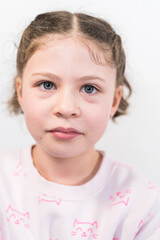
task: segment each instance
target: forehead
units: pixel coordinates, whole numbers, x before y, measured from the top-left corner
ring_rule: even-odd
[[[38,71],[52,71],[56,74],[60,76],[62,73],[62,76],[67,75],[71,77],[89,74],[91,75],[95,73],[105,75],[105,74],[110,75],[114,75],[116,71],[114,67],[109,64],[109,52],[107,58],[101,49],[99,49],[97,45],[92,41],[75,37],[70,37],[66,38],[63,37],[55,39],[55,37],[49,36],[45,41],[43,40],[37,49],[28,61],[24,70],[28,70],[33,72]]]
[[[90,56],[92,61],[97,64],[106,65],[106,64],[112,66],[110,67],[115,67],[113,62],[112,61],[112,55],[110,47],[105,43],[100,43],[91,39],[86,38],[85,36],[79,35],[76,32],[75,36],[74,34],[65,35],[55,34],[48,34],[39,39],[35,41],[35,43],[38,47],[37,46],[36,51],[40,49],[46,49],[44,48],[54,47],[65,45],[71,45],[75,47],[81,47],[85,48],[88,52]]]

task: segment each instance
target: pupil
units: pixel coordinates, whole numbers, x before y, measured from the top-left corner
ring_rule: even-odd
[[[90,94],[93,90],[93,87],[91,86],[86,86],[86,92],[87,90]]]
[[[44,82],[44,87],[47,89],[51,89],[52,88],[52,84],[48,82],[46,82],[45,84]]]

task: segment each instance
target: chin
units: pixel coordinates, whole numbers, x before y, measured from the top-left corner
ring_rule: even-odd
[[[79,155],[80,155],[80,153],[76,153],[76,151],[74,154],[70,152],[71,153],[67,152],[52,152],[48,153],[53,157],[58,158],[70,158],[75,157]]]

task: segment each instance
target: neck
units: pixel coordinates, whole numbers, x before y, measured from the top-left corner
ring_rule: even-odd
[[[35,166],[40,174],[42,176],[48,180],[57,183],[65,185],[81,185],[87,182],[92,178],[93,178],[99,169],[102,161],[102,157],[100,153],[93,148],[86,152],[81,154],[81,155],[75,157],[65,158],[59,158],[52,156],[51,156],[40,147],[40,146],[37,145],[33,147],[32,152],[33,162]]]

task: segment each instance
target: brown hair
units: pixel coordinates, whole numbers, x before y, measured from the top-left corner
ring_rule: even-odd
[[[111,25],[102,19],[91,16],[81,13],[72,13],[65,11],[58,11],[54,12],[49,12],[38,15],[30,24],[25,30],[22,35],[18,49],[17,56],[17,75],[14,80],[14,92],[12,97],[8,103],[10,111],[16,114],[20,113],[21,109],[17,99],[16,84],[16,79],[18,76],[22,77],[25,66],[27,62],[41,44],[45,42],[44,39],[51,34],[63,36],[72,36],[73,34],[95,42],[98,47],[103,50],[106,61],[108,61],[105,53],[109,52],[111,56],[109,61],[116,67],[117,71],[116,82],[116,86],[122,85],[123,89],[125,87],[128,91],[128,95],[126,98],[124,95],[124,91],[117,111],[113,117],[113,119],[121,115],[126,114],[129,104],[127,100],[130,95],[131,95],[132,91],[131,87],[124,74],[125,72],[125,65],[126,59],[124,50],[122,46],[122,42],[120,36],[112,29]],[[95,60],[97,60],[97,56],[94,55],[91,49],[89,49],[91,53]]]

